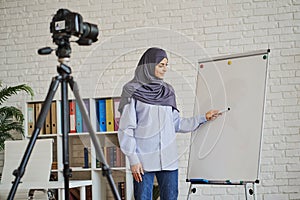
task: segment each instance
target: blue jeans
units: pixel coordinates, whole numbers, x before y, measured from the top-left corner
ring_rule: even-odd
[[[138,182],[134,180],[133,179],[134,185],[134,194],[135,200],[152,200],[152,192],[153,188],[154,176],[156,176],[159,187],[160,193],[160,200],[177,200],[178,196],[178,170],[173,170],[175,171],[163,171],[145,172],[142,176],[142,182]]]

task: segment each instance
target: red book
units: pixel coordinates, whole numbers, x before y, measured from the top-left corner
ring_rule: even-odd
[[[70,120],[70,133],[76,133],[76,116],[75,118],[76,112],[76,103],[75,101],[71,101],[69,102],[69,106],[70,110],[69,108]]]

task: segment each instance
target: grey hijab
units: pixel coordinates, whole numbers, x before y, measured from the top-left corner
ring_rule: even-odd
[[[149,48],[142,56],[135,71],[135,75],[133,79],[124,85],[118,110],[122,113],[123,109],[126,104],[130,103],[131,97],[142,102],[155,105],[172,106],[172,108],[177,110],[175,92],[172,86],[160,79],[155,76],[155,66],[160,63],[160,61],[167,57],[166,53],[163,49],[157,48]]]

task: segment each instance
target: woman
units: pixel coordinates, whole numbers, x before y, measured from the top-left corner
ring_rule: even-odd
[[[134,179],[134,195],[136,200],[152,200],[152,192],[154,176],[156,176],[159,186],[161,200],[176,200],[178,196],[178,157],[176,147],[176,132],[186,133],[196,130],[199,126],[207,121],[214,119],[218,116],[218,110],[212,110],[207,112],[205,116],[201,115],[190,118],[180,118],[176,103],[176,99],[174,90],[171,85],[163,81],[164,75],[167,70],[168,59],[165,51],[158,48],[149,48],[142,56],[135,71],[135,77],[123,87],[119,109],[122,115],[120,121],[118,135],[120,146],[125,155],[128,157]]]

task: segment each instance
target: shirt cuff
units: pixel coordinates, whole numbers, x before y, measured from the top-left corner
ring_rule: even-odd
[[[140,161],[137,155],[138,154],[133,154],[129,156],[127,156],[130,164],[130,166],[140,163]]]
[[[207,122],[206,116],[204,115],[199,115],[199,125],[203,124],[203,123]]]

